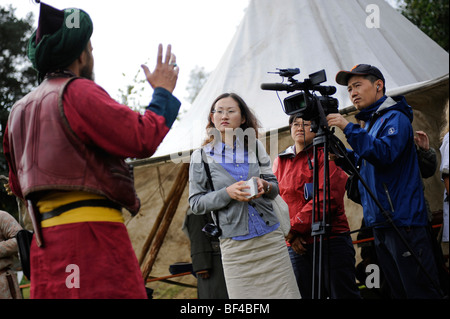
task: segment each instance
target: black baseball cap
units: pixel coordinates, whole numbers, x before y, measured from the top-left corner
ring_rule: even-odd
[[[344,71],[344,70],[337,73],[336,78],[336,82],[341,85],[347,86],[348,85],[348,81],[352,76],[357,75],[372,75],[379,79],[381,79],[385,84],[385,80],[383,75],[379,69],[371,65],[365,64],[359,64],[355,66],[349,71]]]

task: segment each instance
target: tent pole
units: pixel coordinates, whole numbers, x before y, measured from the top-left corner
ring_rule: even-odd
[[[142,268],[143,263],[148,252],[150,248],[154,238],[161,223],[167,210],[168,205],[169,203],[167,200],[163,199],[164,201],[163,205],[153,225],[152,229],[145,242],[141,251],[141,253],[139,259],[139,264]]]
[[[167,198],[168,205],[167,206],[167,211],[165,217],[162,221],[160,226],[157,231],[153,245],[151,246],[149,254],[144,264],[141,268],[142,273],[145,280],[147,279],[156,260],[158,254],[173,218],[177,210],[178,205],[185,188],[189,175],[189,163],[183,163],[180,169],[177,177]]]

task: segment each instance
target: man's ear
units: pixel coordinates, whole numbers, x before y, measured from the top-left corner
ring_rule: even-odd
[[[377,88],[377,92],[382,91],[383,91],[384,85],[382,80],[380,79],[375,82]]]

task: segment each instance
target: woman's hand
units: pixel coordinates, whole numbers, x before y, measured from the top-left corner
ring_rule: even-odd
[[[260,178],[261,177],[254,177],[257,181],[258,190],[258,194],[253,197],[254,198],[258,198],[264,194],[269,192],[271,189],[271,184],[265,180]]]
[[[307,243],[306,242],[302,237],[297,237],[291,242],[291,246],[292,248],[297,254],[302,255],[306,253],[307,251],[305,247],[303,246]]]
[[[252,195],[244,190],[249,189],[249,186],[247,186],[245,181],[241,181],[233,184],[226,188],[228,193],[231,198],[240,201],[248,202],[253,199],[261,197],[264,194],[270,191],[271,187],[270,183],[258,177],[253,177],[257,183],[257,189],[258,193],[254,196],[249,198],[250,195]]]
[[[430,149],[429,143],[429,139],[426,133],[422,131],[416,131],[416,134],[418,134],[414,136],[414,140],[417,145],[424,150],[427,151]]]
[[[308,250],[303,246],[306,245],[306,241],[298,233],[294,232],[293,233],[292,229],[286,237],[286,241],[290,242],[291,247],[297,254],[301,255],[305,254]]]
[[[249,189],[249,186],[247,186],[245,181],[240,181],[231,185],[226,188],[227,192],[231,198],[240,201],[247,202],[251,200],[253,198],[251,198],[246,197],[252,195],[244,190]]]

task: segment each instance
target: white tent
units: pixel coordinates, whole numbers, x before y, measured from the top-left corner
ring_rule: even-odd
[[[222,93],[232,91],[240,94],[253,109],[261,122],[264,130],[276,129],[287,125],[287,116],[283,113],[279,99],[274,92],[260,90],[260,84],[266,82],[281,82],[281,77],[267,73],[280,68],[298,67],[302,72],[294,78],[301,81],[310,74],[322,69],[326,69],[328,80],[324,85],[336,85],[335,76],[338,71],[343,69],[347,70],[359,63],[371,64],[380,68],[386,79],[386,88],[392,89],[436,78],[448,73],[449,65],[448,53],[383,0],[343,0],[337,1],[315,0],[251,0],[244,18],[221,60],[189,110],[169,133],[155,154],[156,157],[197,148],[203,139],[209,107],[215,98]],[[338,86],[338,91],[334,96],[339,100],[341,108],[351,105],[345,87]]]
[[[133,218],[127,217],[126,225],[139,260],[159,253],[151,272],[151,276],[163,276],[167,274],[169,265],[179,261],[190,262],[189,241],[180,229],[188,206],[188,189],[176,189],[186,167],[173,161],[178,156],[173,154],[199,147],[203,139],[209,109],[213,100],[223,92],[233,91],[241,95],[254,110],[266,131],[279,131],[277,149],[281,150],[292,142],[286,129],[288,117],[282,111],[279,99],[275,93],[261,90],[260,83],[281,82],[280,76],[266,73],[277,68],[299,67],[302,73],[294,78],[302,81],[310,74],[322,69],[326,70],[329,79],[323,85],[335,85],[335,74],[342,69],[349,69],[357,63],[373,64],[381,69],[385,76],[388,93],[405,94],[415,113],[414,129],[422,129],[429,133],[433,148],[438,149],[438,132],[442,119],[442,107],[448,97],[449,54],[441,48],[399,13],[382,0],[251,0],[244,18],[220,62],[189,110],[169,133],[155,155],[149,159],[133,161],[136,189],[142,204],[139,214]],[[346,211],[352,230],[359,228],[361,217],[360,207],[346,200]],[[437,174],[434,179],[426,184],[426,190],[438,195],[431,203],[435,211],[442,199],[442,187]],[[341,110],[351,119],[353,112],[344,87],[338,86],[338,91],[334,96],[339,99]],[[379,10],[379,28],[369,28],[365,23],[375,11],[366,12],[367,7],[373,9],[375,4]],[[161,221],[167,221],[165,231],[152,242],[148,240]],[[176,210],[172,218],[161,215],[166,206]],[[195,285],[195,280],[191,275],[178,280]],[[165,238],[161,248],[153,249],[156,240]],[[145,248],[150,243],[153,250],[149,254]],[[287,95],[281,93],[281,100]]]

